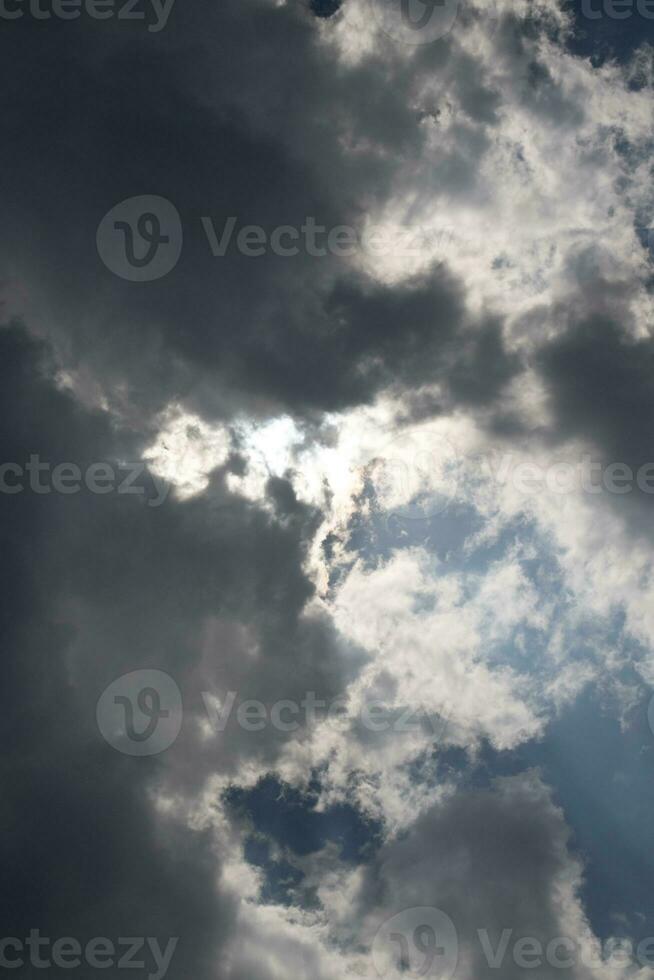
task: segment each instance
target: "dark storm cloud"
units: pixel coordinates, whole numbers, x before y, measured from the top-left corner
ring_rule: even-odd
[[[177,0],[165,30],[150,34],[142,23],[103,21],[3,21],[0,42],[1,275],[18,279],[34,314],[27,331],[52,340],[53,348],[38,345],[17,325],[0,328],[0,461],[23,463],[32,452],[54,464],[139,459],[155,428],[155,414],[173,400],[209,418],[292,412],[308,434],[319,433],[322,413],[366,404],[388,388],[403,399],[403,422],[464,408],[489,418],[522,363],[505,345],[502,318],[471,314],[464,285],[443,262],[399,283],[384,282],[339,255],[211,253],[201,218],[211,218],[219,235],[230,215],[244,225],[300,228],[309,216],[324,228],[356,227],[394,197],[415,202],[406,210],[415,222],[442,201],[476,202],[483,193],[481,172],[503,109],[497,81],[451,37],[408,58],[386,41],[355,64],[346,64],[317,41],[343,14],[331,0],[276,5],[266,0]],[[150,507],[145,496],[2,494],[4,677],[0,690],[0,723],[7,755],[3,798],[4,935],[97,936],[180,936],[170,977],[273,976],[246,935],[233,968],[222,960],[237,917],[236,905],[220,885],[213,840],[152,807],[153,791],[188,802],[212,774],[237,783],[245,768],[272,769],[292,735],[271,727],[261,734],[233,724],[201,741],[205,691],[271,704],[279,699],[336,698],[361,668],[365,657],[339,637],[329,617],[310,607],[316,592],[305,565],[322,513],[298,499],[289,478],[272,477],[258,506],[230,492],[226,474],[248,464],[235,452],[196,499]],[[560,918],[551,884],[569,871],[564,821],[538,783],[516,782],[491,793],[466,793],[421,817],[405,839],[388,842],[365,876],[360,909],[390,915],[403,904],[438,904],[467,932],[475,926],[553,935]],[[651,342],[627,339],[628,288],[579,288],[566,309],[546,311],[563,329],[534,356],[555,413],[551,442],[579,434],[616,459],[647,459],[651,426]],[[121,673],[145,667],[166,669],[182,689],[186,718],[178,740],[161,758],[127,758],[101,740],[94,709],[102,690]],[[98,223],[119,201],[139,195],[161,195],[178,209],[185,235],[179,264],[162,279],[147,283],[121,281],[102,263],[95,247]],[[539,24],[498,18],[496,60],[527,114],[573,133],[585,111],[538,55]],[[113,413],[91,412],[52,382],[57,368],[70,370],[77,394],[104,395]],[[441,140],[437,126],[446,109],[456,117]],[[316,848],[330,839],[319,817]],[[323,975],[307,954],[307,976]],[[265,810],[273,824],[285,808]]]
[[[558,328],[554,338],[542,346],[534,362],[544,381],[553,418],[544,437],[554,446],[571,439],[581,439],[593,449],[593,457],[607,467],[612,463],[623,464],[633,471],[630,493],[606,495],[614,509],[631,523],[635,532],[649,534],[652,496],[636,483],[639,468],[654,464],[654,343],[650,337],[638,334],[634,304],[638,296],[638,282],[622,278],[605,279],[597,266],[597,255],[589,250],[574,257],[571,266],[575,283],[562,302],[554,304],[548,315]]]
[[[234,915],[229,901],[215,889],[218,869],[209,838],[154,812],[148,792],[163,785],[198,789],[206,773],[233,769],[239,756],[275,758],[275,742],[228,733],[222,742],[196,754],[194,768],[184,762],[198,744],[193,716],[202,713],[201,690],[218,691],[225,680],[245,697],[285,698],[311,689],[326,697],[339,693],[357,658],[347,666],[327,624],[299,618],[313,590],[300,567],[315,513],[299,506],[280,480],[269,490],[280,521],[229,495],[216,474],[214,491],[199,503],[179,504],[170,498],[158,508],[149,508],[141,496],[37,493],[30,489],[1,497],[3,513],[2,613],[4,677],[0,695],[0,721],[5,752],[2,805],[4,885],[2,935],[24,937],[33,928],[48,936],[77,938],[143,936],[180,937],[170,976],[220,976],[220,951]],[[2,460],[23,463],[31,452],[50,463],[124,459],[138,444],[132,433],[114,429],[104,413],[89,413],[52,384],[50,359],[16,324],[0,330]],[[103,741],[95,725],[95,704],[105,685],[123,672],[146,667],[165,669],[177,680],[190,711],[178,744],[166,756],[143,759],[124,757]],[[239,650],[238,630],[249,632],[250,642]]]
[[[22,464],[32,452],[53,465],[139,458],[157,410],[174,398],[210,415],[229,416],[243,406],[263,413],[285,406],[308,414],[370,401],[381,387],[451,381],[451,396],[474,402],[467,375],[482,350],[499,361],[486,390],[491,399],[506,377],[499,334],[467,316],[462,288],[442,266],[400,288],[376,284],[335,256],[212,256],[200,220],[209,215],[219,231],[227,216],[271,230],[280,225],[300,226],[311,215],[322,226],[359,225],[367,203],[384,200],[396,171],[391,152],[407,162],[418,155],[424,139],[405,100],[412,81],[404,69],[376,59],[351,70],[337,69],[316,46],[314,21],[306,5],[178,4],[164,32],[149,35],[140,23],[15,21],[3,25],[0,41],[3,272],[15,277],[41,318],[29,324],[30,332],[52,337],[57,355],[34,345],[17,325],[0,331],[2,460]],[[244,758],[272,765],[287,737],[284,732],[249,733],[236,726],[200,746],[197,722],[206,717],[201,693],[238,690],[240,699],[334,698],[362,665],[362,656],[341,643],[327,619],[303,614],[314,588],[301,568],[320,514],[298,502],[286,480],[271,480],[266,491],[272,515],[227,492],[223,468],[198,500],[150,508],[142,496],[3,494],[5,678],[2,688],[5,792],[3,798],[5,891],[3,935],[26,936],[33,927],[52,937],[144,936],[179,937],[171,977],[221,975],[221,957],[236,910],[215,885],[219,870],[209,839],[152,810],[150,790],[198,791],[210,773],[237,774]],[[187,716],[179,740],[164,757],[125,758],[101,740],[93,713],[100,693],[118,674],[147,666],[167,670],[182,689]],[[100,218],[119,201],[142,193],[166,196],[181,213],[185,238],[180,264],[164,280],[142,284],[121,281],[102,265],[94,247]],[[132,429],[85,409],[51,382],[61,365],[98,382]],[[471,116],[489,116],[492,99],[471,85],[465,100]],[[389,69],[397,72],[398,86],[382,85]]]
[[[367,402],[395,377],[412,385],[435,381],[452,368],[458,335],[465,350],[477,340],[470,333],[461,286],[440,267],[414,289],[380,287],[337,255],[246,256],[232,246],[222,258],[212,256],[201,218],[212,218],[218,237],[229,215],[268,231],[285,224],[300,229],[308,216],[328,230],[344,224],[358,229],[370,203],[382,203],[406,166],[407,180],[426,138],[417,113],[406,103],[424,75],[444,70],[455,87],[462,80],[461,104],[477,125],[459,124],[454,143],[435,158],[432,183],[439,193],[463,194],[475,184],[479,160],[488,146],[481,123],[494,124],[497,99],[456,45],[439,45],[413,74],[390,50],[348,69],[336,63],[317,42],[316,21],[305,4],[227,3],[175,7],[165,30],[151,35],[141,25],[109,21],[33,22],[29,17],[4,25],[0,63],[3,125],[3,264],[23,281],[35,304],[46,312],[30,328],[52,335],[65,364],[92,372],[113,401],[117,388],[142,418],[177,398],[206,414],[228,416],[243,407],[264,413],[285,408],[303,413],[341,408]],[[105,268],[95,250],[96,229],[103,215],[118,202],[144,193],[168,198],[180,213],[185,236],[180,263],[164,279],[148,283],[124,282]],[[488,384],[484,396],[492,399],[497,388]],[[493,356],[504,357],[498,337]],[[489,374],[499,379],[507,373],[501,367]]]
[[[33,928],[52,939],[70,936],[82,944],[95,937],[158,936],[164,948],[168,937],[180,936],[171,975],[213,976],[212,961],[231,921],[229,904],[214,891],[215,869],[208,858],[206,837],[154,818],[146,792],[156,770],[118,754],[102,743],[92,725],[94,707],[88,686],[81,697],[78,679],[71,679],[69,656],[75,628],[71,619],[61,615],[60,601],[74,598],[66,585],[93,572],[80,564],[79,538],[85,536],[98,568],[105,563],[99,556],[110,540],[101,530],[102,497],[96,497],[97,510],[83,506],[66,507],[77,498],[38,495],[28,491],[2,498],[2,594],[3,680],[0,696],[0,723],[4,750],[2,805],[2,935],[24,939]],[[42,375],[36,351],[18,328],[1,330],[2,460],[24,460],[25,447],[54,461],[96,458],[95,453],[111,454],[116,444],[105,418],[84,414],[69,397],[58,393]],[[92,661],[95,652],[90,642],[83,655]],[[112,968],[105,976],[122,975]],[[93,669],[103,673],[96,659]]]

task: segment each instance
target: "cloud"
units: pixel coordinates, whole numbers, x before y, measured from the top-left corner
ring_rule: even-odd
[[[574,951],[564,975],[577,978],[620,976],[628,972],[624,965],[603,962],[599,945],[590,930],[579,900],[583,869],[569,851],[569,833],[562,814],[536,771],[500,780],[491,789],[463,792],[419,817],[408,835],[389,843],[380,851],[361,884],[359,899],[370,938],[385,919],[412,907],[435,907],[449,915],[458,936],[458,976],[493,977],[499,971],[492,964],[493,954],[500,957],[502,976],[521,977],[524,971],[516,941],[529,936],[541,945],[539,972],[548,977],[562,974],[555,957],[566,958],[564,949],[553,950],[554,960],[545,955],[549,943],[564,936]],[[504,930],[509,930],[508,941],[501,945]]]
[[[450,31],[430,45],[398,45],[363,0],[332,4],[229,0],[174,7],[166,31],[146,32],[141,24],[87,20],[44,25],[27,16],[0,33],[3,211],[0,354],[3,461],[24,465],[35,452],[50,465],[139,462],[142,493],[2,493],[8,682],[1,695],[9,780],[1,812],[15,833],[6,849],[8,934],[100,935],[180,936],[171,977],[373,976],[374,936],[383,921],[409,907],[439,907],[459,931],[461,975],[477,979],[490,973],[476,930],[487,929],[494,947],[504,927],[546,943],[560,934],[597,953],[598,939],[582,902],[583,866],[567,821],[543,775],[527,770],[476,789],[468,779],[484,750],[515,762],[520,750],[551,738],[554,721],[592,684],[624,725],[652,677],[651,540],[648,494],[610,495],[545,486],[529,495],[516,482],[516,467],[575,461],[585,452],[635,468],[650,460],[651,256],[643,230],[651,224],[651,101],[644,48],[628,63],[594,64],[572,52],[573,15],[553,1],[462,5]],[[380,840],[348,862],[332,836],[311,851],[260,830],[276,864],[303,880],[284,905],[265,885],[266,866],[247,859],[248,826],[229,813],[229,792],[256,793],[267,780],[325,817],[344,806],[379,829]],[[120,674],[142,668],[166,670],[185,702],[183,731],[166,753],[150,758],[125,758],[104,742],[93,718],[98,697]],[[163,196],[179,212],[184,239],[176,268],[153,282],[129,281],[113,274],[95,248],[98,224],[119,202],[143,195]],[[352,255],[305,245],[292,257],[270,247],[256,257],[232,241],[224,256],[211,254],[207,220],[219,236],[229,219],[264,230],[349,227],[358,242]],[[315,696],[341,705],[337,719],[252,731],[233,718],[216,732],[206,710],[222,706],[231,692],[265,706]],[[574,978],[621,978],[624,965],[610,957],[572,968]],[[372,702],[386,726],[378,732],[363,719]],[[173,484],[160,506],[149,506],[162,478]]]

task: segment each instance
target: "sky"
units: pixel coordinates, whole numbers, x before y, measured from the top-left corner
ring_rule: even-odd
[[[2,555],[2,738],[0,967],[10,975],[195,980],[494,980],[651,980],[654,976],[654,848],[654,312],[654,2],[643,0],[0,0],[0,496]]]

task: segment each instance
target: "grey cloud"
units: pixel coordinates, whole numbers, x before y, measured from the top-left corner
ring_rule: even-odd
[[[632,468],[635,475],[641,466],[654,462],[652,437],[654,405],[652,375],[654,348],[651,337],[638,335],[635,305],[639,292],[639,282],[616,275],[610,279],[602,270],[597,253],[589,250],[571,257],[572,283],[563,300],[546,314],[558,327],[557,334],[540,348],[534,362],[545,383],[553,418],[551,426],[542,435],[553,446],[571,439],[580,439],[592,447],[595,458],[605,464],[622,463]],[[651,497],[635,485],[629,495],[611,495],[610,505],[626,520],[636,534],[650,534]]]
[[[215,867],[205,836],[153,815],[149,795],[157,767],[140,766],[103,744],[93,723],[94,707],[89,686],[80,688],[80,672],[71,670],[70,656],[78,624],[69,604],[80,598],[71,582],[93,579],[100,588],[110,589],[108,550],[110,536],[102,529],[107,498],[41,496],[28,491],[3,499],[2,617],[4,678],[0,698],[0,728],[4,748],[1,851],[4,873],[2,908],[3,936],[26,937],[33,928],[53,939],[70,936],[83,944],[94,937],[157,936],[163,949],[172,936],[180,936],[170,975],[214,976],[215,961],[233,915],[229,901],[215,890]],[[22,459],[26,446],[54,461],[109,454],[118,447],[105,418],[84,413],[70,397],[56,391],[47,378],[47,369],[18,327],[1,329],[2,460]],[[98,635],[90,635],[82,652],[87,668],[101,674]],[[144,513],[134,497],[121,501]],[[104,975],[122,975],[115,966]],[[146,553],[142,576],[148,575]],[[112,642],[121,645],[117,629]]]
[[[295,503],[290,490],[279,480],[269,489],[280,520],[227,493],[217,473],[212,494],[182,505],[171,497],[159,509],[148,509],[139,497],[21,493],[1,498],[4,511],[2,608],[5,672],[1,698],[3,744],[12,750],[4,762],[6,788],[3,798],[4,934],[21,936],[38,927],[43,935],[77,937],[157,936],[163,949],[171,936],[180,936],[170,976],[220,976],[220,955],[234,917],[232,902],[215,886],[219,869],[209,837],[152,810],[151,791],[197,792],[210,772],[237,772],[239,758],[274,760],[283,743],[274,730],[269,741],[229,736],[203,753],[192,721],[202,704],[199,692],[234,683],[242,696],[276,700],[313,690],[324,696],[338,693],[358,662],[352,651],[338,647],[332,627],[318,619],[303,619],[302,612],[314,589],[300,568],[315,514]],[[3,460],[23,459],[25,446],[51,462],[119,457],[139,447],[136,435],[112,428],[105,413],[89,413],[53,385],[46,352],[30,341],[19,326],[0,330],[2,377],[0,388]],[[104,687],[120,673],[148,666],[168,671],[178,682],[189,710],[180,741],[164,757],[129,759],[105,744],[95,724],[95,705]]]
[[[303,3],[277,8],[261,0],[245,8],[237,2],[175,9],[167,30],[144,36],[122,25],[74,22],[56,50],[44,43],[40,25],[24,20],[3,35],[2,80],[5,141],[1,160],[12,201],[5,201],[5,263],[20,277],[43,318],[29,327],[53,338],[63,364],[94,375],[113,404],[118,390],[141,422],[174,398],[210,415],[226,417],[242,409],[264,413],[286,409],[305,414],[365,403],[396,377],[413,385],[445,375],[454,360],[441,344],[471,344],[461,285],[440,268],[412,290],[378,286],[336,256],[248,257],[232,251],[219,260],[211,256],[200,219],[210,215],[219,227],[232,214],[243,224],[301,226],[308,215],[327,228],[342,224],[358,227],[372,199],[382,204],[398,180],[411,188],[427,133],[408,104],[425,72],[440,73],[473,118],[492,125],[497,96],[485,87],[480,68],[459,52],[455,41],[438,47],[415,72],[401,60],[374,56],[351,68],[340,67],[317,42],[316,21]],[[171,199],[183,219],[184,245],[179,265],[165,279],[144,285],[121,281],[102,265],[94,247],[96,227],[104,214],[119,201],[147,192]],[[464,194],[475,187],[479,160],[488,146],[483,125],[460,122],[433,163],[432,185],[436,193]],[[216,58],[212,36],[230,56]],[[266,84],[271,72],[279,84]]]
[[[0,430],[3,460],[23,460],[27,448],[55,461],[137,458],[152,436],[157,412],[172,400],[213,419],[291,413],[311,433],[320,433],[323,413],[371,403],[382,389],[401,397],[405,422],[463,408],[508,434],[524,429],[524,421],[502,415],[505,387],[527,365],[546,383],[554,425],[533,435],[554,444],[571,436],[587,438],[609,458],[638,462],[651,456],[651,340],[632,338],[634,284],[608,280],[573,259],[566,296],[530,314],[541,340],[524,357],[507,350],[501,315],[471,314],[465,284],[442,263],[399,283],[384,283],[337,256],[211,256],[200,218],[260,225],[355,225],[393,198],[404,201],[412,221],[450,201],[474,203],[492,193],[483,172],[507,96],[537,125],[562,127],[573,140],[586,108],[549,70],[538,41],[553,25],[504,14],[495,25],[492,72],[462,46],[465,15],[449,37],[409,58],[386,41],[351,65],[318,40],[318,30],[334,30],[341,14],[316,20],[307,2],[176,3],[166,30],[150,35],[135,24],[75,22],[43,25],[27,18],[0,31],[2,273],[19,281],[34,318],[0,330]],[[199,741],[203,690],[264,701],[338,696],[366,662],[311,605],[316,590],[304,566],[322,514],[296,497],[290,476],[270,478],[259,506],[229,492],[226,473],[247,464],[236,452],[195,499],[150,509],[138,498],[3,496],[3,616],[6,674],[0,696],[7,791],[2,797],[5,932],[20,935],[37,926],[52,935],[132,935],[181,936],[170,977],[267,977],[272,971],[244,944],[230,967],[222,957],[237,929],[235,904],[218,882],[220,869],[210,838],[154,811],[150,794],[164,790],[190,801],[212,773],[237,781],[244,765],[273,768],[289,737],[271,727],[263,734],[231,728],[226,737]],[[480,979],[489,972],[472,943],[476,927],[549,937],[560,934],[563,913],[554,886],[575,874],[564,819],[537,777],[523,777],[457,795],[419,818],[404,838],[388,842],[363,876],[359,920],[369,923],[408,905],[437,905],[452,915]],[[179,741],[160,759],[127,759],[102,741],[93,716],[99,694],[118,674],[141,666],[167,670],[181,687],[187,714]],[[142,193],[166,196],[183,216],[184,245],[178,266],[158,282],[120,281],[101,262],[94,248],[98,222],[117,202]],[[321,968],[316,950],[288,961],[317,977]],[[61,366],[73,373],[76,396],[58,390],[52,379]],[[104,394],[110,413],[83,407]]]
[[[359,911],[371,932],[388,917],[411,907],[437,907],[453,920],[458,936],[460,961],[474,978],[524,977],[527,972],[513,961],[513,944],[523,936],[536,937],[546,948],[548,941],[563,935],[578,941],[577,926],[570,914],[580,880],[576,860],[569,847],[569,832],[562,812],[554,804],[548,789],[536,771],[498,780],[491,788],[463,791],[438,804],[418,818],[407,834],[383,846],[366,872],[359,897]],[[496,950],[504,929],[513,930],[500,970],[489,965],[477,930],[487,931],[492,950]],[[581,961],[572,969],[562,969],[543,963],[538,976],[586,977],[592,975]]]

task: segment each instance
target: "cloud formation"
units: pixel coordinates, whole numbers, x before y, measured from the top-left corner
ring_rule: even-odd
[[[579,50],[580,16],[553,0],[459,4],[451,28],[428,44],[402,44],[377,0],[176,2],[159,31],[138,20],[17,18],[0,31],[1,167],[0,374],[6,683],[1,693],[7,787],[4,797],[5,936],[98,937],[178,937],[168,976],[229,979],[376,975],[382,923],[411,909],[437,909],[450,917],[458,936],[458,978],[496,976],[488,957],[510,929],[501,976],[523,976],[513,939],[572,941],[574,980],[651,976],[651,964],[629,963],[616,943],[653,928],[650,909],[623,908],[606,931],[584,876],[595,857],[587,828],[599,806],[585,786],[564,810],[566,746],[559,726],[590,692],[624,732],[637,723],[654,679],[650,491],[635,475],[651,463],[652,327],[651,46],[600,63]],[[96,726],[96,704],[110,683],[136,670],[164,670],[179,689],[184,715],[179,736],[160,755],[127,757]],[[62,481],[62,467],[132,469],[134,484],[74,489],[38,483],[35,459]],[[149,278],[145,252],[131,264],[147,273],[122,278],[113,247],[173,247],[171,270]],[[630,490],[588,489],[576,472],[587,457],[603,473],[617,465]],[[115,206],[143,195],[170,203],[132,227]],[[542,746],[557,749],[547,772],[528,761]],[[266,721],[253,727],[238,706],[260,704]],[[298,724],[271,723],[282,702]],[[538,975],[559,977],[562,968],[547,958]],[[157,721],[152,690],[138,704]],[[309,697],[322,702],[317,718],[303,708]]]

